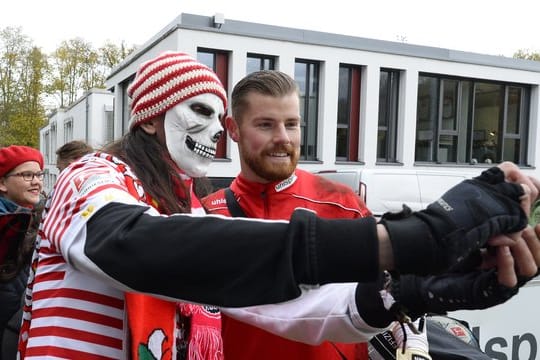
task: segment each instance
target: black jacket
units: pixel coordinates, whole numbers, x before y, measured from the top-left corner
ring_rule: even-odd
[[[15,278],[7,282],[3,283],[0,282],[0,329],[4,329],[8,322],[21,306],[21,299],[27,283],[28,275],[28,270],[27,268],[19,272],[19,273]]]

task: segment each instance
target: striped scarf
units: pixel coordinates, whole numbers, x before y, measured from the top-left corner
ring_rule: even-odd
[[[219,310],[214,307],[172,302],[160,299],[147,295],[135,293],[126,293],[126,304],[131,341],[130,350],[132,359],[143,360],[171,360],[175,359],[198,360],[223,360],[223,347],[221,335],[221,320]],[[182,194],[184,188],[189,189],[191,197],[191,210],[192,214],[204,215],[204,211],[199,199],[194,195],[192,179],[181,173],[185,187],[178,184],[176,192]],[[147,203],[155,207],[156,203],[148,196]]]

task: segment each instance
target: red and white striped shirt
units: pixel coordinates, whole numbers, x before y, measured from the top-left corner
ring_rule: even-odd
[[[145,193],[136,178],[125,164],[105,154],[98,158],[92,155],[85,157],[68,171],[63,172],[57,182],[46,207],[38,238],[38,247],[33,264],[36,276],[31,276],[24,310],[20,349],[22,358],[119,359],[127,357],[126,326],[124,308],[124,293],[127,289],[113,280],[99,269],[92,268],[92,261],[86,261],[83,251],[87,222],[95,212],[108,203],[115,201],[148,207],[143,201]],[[146,212],[157,213],[156,209],[150,208]],[[85,268],[90,271],[76,271]]]

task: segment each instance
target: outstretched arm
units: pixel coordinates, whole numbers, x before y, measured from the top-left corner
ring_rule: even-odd
[[[65,259],[76,268],[122,289],[155,294],[176,299],[234,307],[286,301],[299,296],[301,284],[320,285],[335,282],[373,281],[383,268],[393,269],[403,273],[435,273],[443,271],[472,251],[484,246],[488,239],[497,234],[520,230],[527,220],[520,206],[521,186],[504,182],[504,173],[490,170],[486,175],[459,184],[425,210],[401,219],[389,219],[384,226],[369,218],[350,220],[322,219],[307,211],[296,211],[289,222],[222,218],[213,216],[198,217],[186,215],[161,216],[123,192],[114,178],[104,173],[95,184],[82,184],[90,196],[86,203],[79,199],[76,204],[52,204],[52,220],[46,221],[44,233],[50,236],[49,241],[63,252]],[[57,231],[48,231],[47,225],[68,224]],[[62,219],[67,207],[77,212]],[[80,186],[78,177],[73,179],[73,187]],[[93,170],[89,180],[96,177]],[[65,184],[66,191],[73,188]]]

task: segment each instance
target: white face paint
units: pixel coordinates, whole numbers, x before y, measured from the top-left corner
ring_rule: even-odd
[[[204,176],[215,155],[217,142],[223,131],[220,120],[224,113],[224,107],[221,98],[214,94],[209,93],[196,96],[182,102],[166,112],[165,116],[164,127],[167,147],[172,159],[189,177],[200,177]]]

